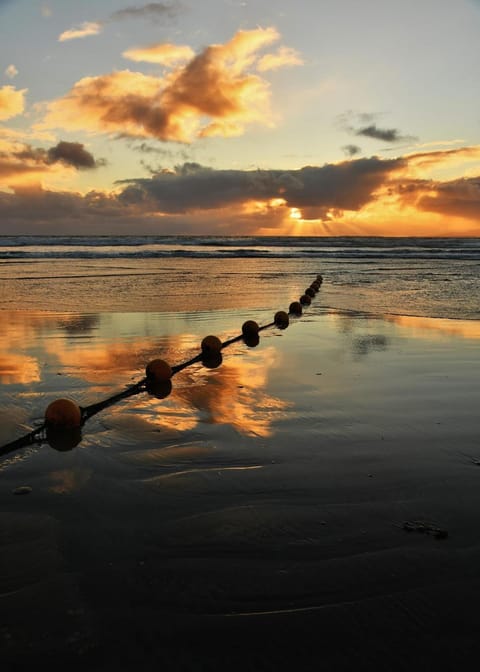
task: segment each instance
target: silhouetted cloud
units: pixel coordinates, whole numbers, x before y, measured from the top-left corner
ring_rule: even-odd
[[[367,137],[387,142],[403,142],[407,140],[415,140],[415,136],[408,136],[402,135],[398,129],[391,128],[391,129],[380,128],[374,124],[369,125],[355,130],[355,135]]]
[[[20,176],[64,169],[64,157],[77,157],[77,163],[92,163],[84,156],[81,144],[66,151],[59,143],[54,152],[25,145],[13,157],[0,152],[0,172],[18,170],[19,179],[10,192],[0,192],[0,233],[26,233],[36,231],[48,233],[127,233],[133,230],[139,233],[215,233],[221,235],[290,232],[300,219],[321,222],[323,232],[338,236],[346,231],[360,233],[362,217],[371,218],[373,212],[380,222],[387,216],[400,224],[408,217],[410,235],[415,235],[418,217],[419,232],[432,232],[431,220],[443,215],[446,229],[456,233],[461,229],[464,235],[476,235],[480,216],[480,176],[448,181],[419,179],[415,177],[419,163],[427,161],[436,168],[450,165],[452,161],[470,159],[480,155],[480,146],[428,153],[424,152],[389,160],[376,157],[352,159],[336,164],[312,165],[296,170],[219,170],[192,162],[182,163],[173,170],[163,169],[146,177],[120,181],[112,192],[92,191],[86,194],[54,191],[20,180]],[[59,160],[49,163],[53,154]]]
[[[110,20],[120,20],[134,18],[146,18],[153,21],[158,20],[166,16],[170,18],[174,17],[180,13],[184,9],[182,4],[178,2],[172,3],[153,2],[142,6],[132,6],[113,12],[110,16]]]
[[[133,137],[150,137],[165,141],[189,142],[198,137],[217,136],[229,137],[242,134],[246,125],[252,123],[273,124],[269,103],[271,94],[268,82],[256,73],[262,49],[281,38],[276,29],[270,27],[238,32],[226,43],[209,46],[186,63],[161,77],[149,76],[128,70],[118,71],[109,74],[81,79],[65,97],[49,103],[46,118],[37,128],[60,128],[97,131]]]
[[[347,144],[342,147],[342,149],[346,155],[351,157],[356,155],[361,152],[361,148],[359,146],[352,144]]]
[[[460,217],[478,222],[480,218],[480,176],[460,179],[445,182],[438,182],[425,180],[411,181],[400,185],[399,191],[402,201],[415,207],[420,210],[455,217]]]
[[[93,155],[85,149],[83,144],[61,141],[55,146],[47,150],[43,148],[16,142],[2,141],[0,145],[0,178],[10,185],[15,185],[19,183],[24,183],[26,179],[38,179],[55,169],[57,164],[74,168],[78,170],[93,169],[106,164],[103,159],[96,161]]]
[[[104,165],[105,161],[101,160],[100,164],[96,162],[94,156],[84,148],[84,145],[80,143],[61,141],[56,146],[49,149],[47,153],[49,161],[53,163],[59,161],[65,164],[70,165],[78,169],[91,169],[95,168],[99,165]]]
[[[415,136],[405,135],[395,128],[380,128],[374,120],[380,115],[372,113],[358,112],[349,110],[337,116],[336,122],[339,127],[349,133],[356,135],[391,143],[402,142],[412,142],[418,139]]]
[[[170,157],[172,154],[171,150],[167,150],[161,147],[150,145],[145,142],[140,143],[142,144],[136,145],[132,144],[131,148],[135,151],[141,152],[147,154],[158,154]]]
[[[375,192],[388,178],[391,173],[404,166],[402,159],[384,160],[374,157],[318,167],[308,166],[298,170],[217,170],[194,163],[186,163],[171,171],[165,170],[149,178],[129,180],[119,183],[120,190],[109,193],[94,191],[84,195],[67,192],[46,191],[37,185],[17,187],[14,194],[0,192],[0,218],[4,229],[20,231],[43,226],[51,233],[61,229],[72,230],[80,224],[83,231],[125,231],[133,225],[138,230],[188,233],[196,231],[235,233],[241,232],[252,233],[264,226],[272,230],[278,229],[289,215],[291,207],[298,209],[306,219],[323,219],[327,221],[345,211],[356,211],[375,198]]]
[[[250,201],[269,201],[273,199],[282,199],[287,207],[298,208],[309,219],[327,217],[330,210],[357,210],[371,199],[375,190],[383,183],[389,173],[403,166],[402,159],[384,160],[373,157],[336,164],[327,164],[320,167],[308,166],[298,170],[260,170],[252,171],[230,170],[216,170],[193,163],[186,163],[172,171],[164,171],[150,178],[124,181],[130,184],[119,196],[120,201],[141,203],[154,200],[162,212],[175,213],[219,208]]]

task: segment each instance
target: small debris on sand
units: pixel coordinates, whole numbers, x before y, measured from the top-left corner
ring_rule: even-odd
[[[13,490],[13,494],[18,495],[24,495],[28,494],[32,492],[32,488],[29,486],[25,485],[17,487]]]
[[[448,531],[440,528],[428,522],[415,520],[416,521],[405,521],[402,526],[405,531],[410,532],[414,531],[426,534],[431,534],[437,539],[444,539],[448,537]]]

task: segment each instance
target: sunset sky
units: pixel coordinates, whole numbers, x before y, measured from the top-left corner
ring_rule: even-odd
[[[129,0],[0,0],[0,234],[116,234],[167,233],[239,235],[480,235],[480,0],[189,0],[141,3]]]

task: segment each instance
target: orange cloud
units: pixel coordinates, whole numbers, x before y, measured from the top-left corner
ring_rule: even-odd
[[[256,123],[272,125],[269,83],[253,71],[259,64],[259,51],[281,37],[274,28],[259,29],[237,32],[227,44],[209,46],[185,64],[169,72],[163,77],[154,77],[126,70],[80,80],[66,96],[47,105],[47,114],[39,128],[61,128],[120,134],[136,137],[152,137],[165,141],[190,142],[196,137],[219,135],[225,137],[242,134],[247,124]],[[139,59],[150,58],[169,66],[190,55],[189,47],[160,46],[127,52]]]
[[[270,70],[275,70],[281,67],[295,65],[302,65],[304,62],[299,53],[294,49],[286,47],[281,47],[275,54],[267,54],[260,58],[258,62],[258,71],[263,72]]]
[[[12,86],[8,85],[0,88],[0,121],[8,119],[18,115],[24,111],[25,101],[25,95],[28,89],[18,90]]]
[[[440,150],[428,152],[420,152],[404,156],[409,168],[418,169],[424,171],[429,168],[448,167],[459,165],[472,161],[480,161],[480,145],[475,146],[469,146],[446,150]]]
[[[93,35],[99,34],[102,30],[102,25],[97,22],[84,22],[78,27],[73,28],[65,31],[58,37],[58,41],[61,42],[82,38]]]
[[[194,56],[194,52],[189,46],[183,45],[175,45],[168,43],[162,44],[152,45],[148,47],[133,48],[125,51],[122,55],[128,59],[137,62],[142,62],[157,63],[169,67],[176,65],[180,62],[191,60]]]

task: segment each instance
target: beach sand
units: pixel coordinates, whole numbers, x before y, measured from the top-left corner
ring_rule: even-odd
[[[0,638],[2,670],[23,669],[37,663],[89,670],[262,670],[297,669],[354,670],[471,669],[472,656],[480,652],[478,633],[480,486],[478,322],[394,316],[327,309],[319,294],[310,308],[286,330],[265,330],[256,349],[237,342],[226,350],[219,369],[191,366],[175,376],[172,394],[164,400],[142,393],[105,409],[86,422],[79,445],[68,452],[55,450],[47,444],[33,445],[6,455],[0,460]],[[252,307],[224,299],[214,310],[108,313],[2,311],[0,444],[11,442],[41,423],[48,402],[67,395],[85,407],[141,379],[147,361],[160,355],[175,365],[197,353],[201,339],[211,332],[225,339],[238,334],[243,320],[271,321],[274,310],[287,308],[299,287],[293,286],[291,295],[268,293]],[[12,494],[21,486],[32,488],[27,495]]]

